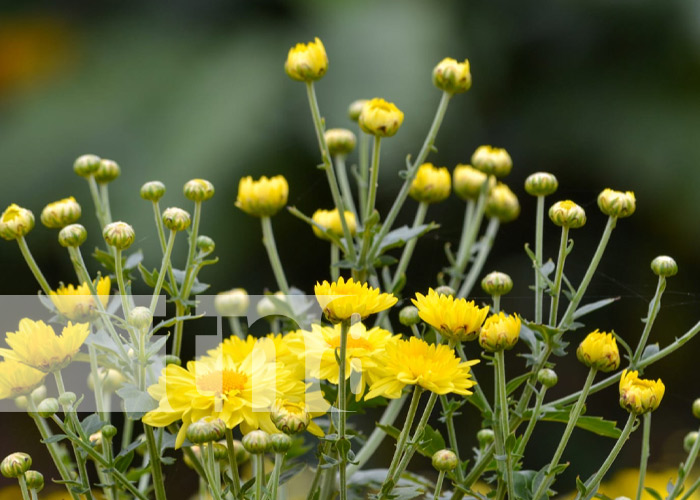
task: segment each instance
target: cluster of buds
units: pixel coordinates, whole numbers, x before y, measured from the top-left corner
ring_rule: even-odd
[[[481,347],[488,351],[493,352],[512,349],[518,341],[521,327],[521,319],[516,315],[509,315],[501,312],[487,318],[479,333],[479,343]]]
[[[605,372],[615,371],[619,366],[620,362],[620,356],[616,340],[613,333],[600,332],[596,330],[590,333],[586,337],[580,344],[576,351],[578,360],[590,368]]]
[[[326,231],[338,238],[342,238],[344,234],[339,212],[337,208],[331,210],[317,209],[312,216],[312,220],[319,226],[313,225],[312,228],[314,234],[321,239],[327,239]],[[356,219],[353,213],[345,210],[344,214],[345,220],[351,235],[356,235],[357,225]]]
[[[287,181],[283,176],[279,175],[269,178],[263,176],[255,182],[252,177],[248,176],[241,179],[239,183],[238,196],[235,203],[237,207],[250,215],[257,217],[269,217],[274,215],[285,206],[287,202],[289,189]]]
[[[412,198],[421,203],[435,203],[443,201],[449,196],[451,189],[451,177],[449,171],[444,167],[436,167],[431,163],[424,163],[419,168],[416,175],[411,184],[409,194]]]

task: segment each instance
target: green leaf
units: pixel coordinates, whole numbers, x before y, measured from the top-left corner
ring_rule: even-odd
[[[506,392],[508,396],[513,392],[519,387],[530,377],[530,373],[525,373],[510,380],[506,385]]]
[[[645,347],[641,357],[641,361],[656,354],[660,351],[659,345],[660,344],[656,343],[655,344],[651,344]]]
[[[532,498],[532,482],[538,472],[532,470],[513,471],[513,487],[515,495],[517,499],[528,500]]]
[[[620,299],[619,295],[618,297],[607,298],[591,303],[582,306],[575,311],[573,315],[573,319],[577,319],[596,310],[600,309]]]
[[[130,417],[135,419],[140,418],[147,412],[156,408],[158,403],[145,391],[140,390],[135,384],[125,384],[115,392],[123,399],[126,412],[130,414]]]
[[[159,272],[155,268],[151,273],[139,262],[138,269],[140,274],[145,284],[152,288],[155,288],[158,278]]]
[[[81,425],[84,431],[88,436],[95,433],[108,423],[101,420],[98,414],[91,414],[84,419],[81,423]]]
[[[55,443],[68,438],[68,436],[64,434],[56,434],[40,441],[45,444]]]
[[[379,254],[383,253],[390,249],[403,246],[411,239],[419,237],[432,230],[436,229],[440,226],[434,223],[430,223],[412,227],[405,225],[389,232],[384,238],[381,243]]]
[[[429,425],[426,426],[417,449],[419,453],[427,457],[431,458],[436,452],[446,448],[446,443],[440,432]]]
[[[575,425],[582,429],[596,434],[602,436],[616,439],[620,436],[621,432],[617,427],[615,421],[606,420],[601,417],[584,415],[579,417]],[[570,413],[570,409],[562,411],[549,411],[542,414],[541,419],[545,421],[565,423],[568,423]],[[531,412],[526,412],[524,416],[526,418],[530,417]]]
[[[127,453],[117,456],[114,463],[114,467],[120,472],[124,473],[129,466],[133,460],[134,456],[134,451],[132,450]]]
[[[663,497],[654,489],[650,487],[644,487],[645,491],[655,499],[653,500],[663,500]]]

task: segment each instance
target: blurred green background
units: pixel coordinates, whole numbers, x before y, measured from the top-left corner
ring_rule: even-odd
[[[485,271],[496,269],[510,273],[517,285],[502,307],[531,316],[531,268],[522,246],[534,238],[534,203],[521,189],[526,175],[539,170],[552,171],[561,181],[557,198],[571,198],[588,210],[589,225],[573,234],[577,244],[567,264],[567,275],[579,282],[605,223],[594,201],[604,187],[636,191],[638,213],[620,222],[588,296],[592,299],[619,295],[622,300],[587,319],[589,328],[614,329],[633,344],[638,337],[656,282],[648,267],[653,256],[665,253],[675,257],[682,271],[670,281],[652,341],[666,344],[698,320],[700,262],[697,192],[700,181],[700,3],[687,0],[617,2],[600,0],[563,2],[471,1],[314,1],[102,2],[95,4],[68,0],[59,6],[41,1],[3,2],[0,21],[0,204],[15,202],[39,214],[45,203],[74,194],[82,204],[92,244],[101,244],[86,183],[72,173],[72,161],[82,153],[93,153],[119,162],[123,174],[111,187],[112,215],[133,224],[149,268],[161,261],[149,205],[137,196],[141,183],[158,178],[169,187],[161,206],[187,206],[180,189],[189,178],[202,177],[214,182],[218,194],[205,205],[202,231],[215,239],[221,263],[201,273],[214,292],[240,285],[257,295],[275,284],[262,246],[258,222],[233,207],[240,176],[285,174],[290,184],[289,203],[308,213],[331,204],[324,176],[315,167],[319,159],[303,85],[286,78],[282,66],[290,45],[320,36],[331,59],[328,73],[316,88],[328,127],[354,127],[346,117],[347,106],[353,99],[380,96],[396,103],[407,115],[401,131],[383,144],[379,210],[386,213],[401,182],[397,175],[407,154],[417,154],[439,99],[429,74],[442,57],[470,58],[474,87],[452,101],[430,161],[450,167],[468,161],[475,147],[484,143],[507,148],[514,160],[514,171],[506,180],[522,200],[521,218],[503,227]],[[695,377],[700,340],[648,371],[648,375],[665,377],[667,396],[655,417],[652,462],[674,464],[680,459],[682,436],[694,426],[689,405],[700,392]],[[327,278],[327,246],[293,216],[282,212],[272,221],[290,282],[309,293],[315,280]],[[458,240],[464,203],[454,197],[428,212],[443,228],[419,242],[406,293],[426,290],[445,263],[443,245]],[[51,283],[73,280],[68,256],[56,243],[56,233],[38,226],[28,241]],[[2,294],[34,294],[37,288],[14,243],[0,244]],[[565,457],[584,478],[606,454],[612,442],[576,432]],[[527,467],[540,468],[558,440],[561,426],[542,424],[532,442]],[[22,429],[22,433],[4,433],[0,452],[20,449],[36,437],[29,422],[3,415],[3,428]],[[624,418],[614,389],[592,397],[588,409],[618,420]],[[584,367],[567,361],[559,370],[561,382],[552,397],[581,386],[585,377]],[[459,426],[464,451],[475,444],[476,414],[467,408]],[[619,462],[634,465],[638,456],[640,435],[634,435]],[[546,226],[547,255],[554,257],[559,237],[553,226]],[[411,221],[416,205],[409,199],[401,218]],[[513,355],[509,367],[520,370],[523,362]],[[575,347],[585,331],[570,334]],[[372,429],[369,416],[360,427]]]

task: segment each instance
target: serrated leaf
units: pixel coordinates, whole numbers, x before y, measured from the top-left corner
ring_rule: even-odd
[[[153,289],[156,286],[159,273],[155,268],[153,271],[148,271],[140,262],[138,265],[138,269],[144,283]]]
[[[596,434],[605,437],[616,439],[620,436],[621,430],[616,426],[616,422],[603,419],[603,417],[582,415],[576,422],[576,426],[582,429]],[[544,412],[540,418],[546,421],[564,423],[568,423],[570,412],[570,407],[568,410],[558,411],[550,411]],[[529,412],[525,412],[524,418],[529,418]]]

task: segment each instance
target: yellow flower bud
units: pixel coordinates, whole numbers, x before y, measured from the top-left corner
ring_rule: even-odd
[[[36,492],[40,492],[44,486],[44,479],[43,475],[39,472],[35,470],[28,470],[25,474],[25,479],[28,489]]]
[[[159,181],[151,181],[144,184],[140,189],[140,196],[145,200],[155,202],[159,201],[165,193],[166,189],[164,184]]]
[[[75,248],[78,247],[84,243],[87,237],[87,231],[81,224],[72,224],[63,228],[59,233],[58,240],[60,245],[64,247],[71,247]]]
[[[512,168],[512,159],[506,150],[501,148],[496,148],[489,145],[482,145],[476,150],[472,156],[471,161],[473,167],[489,175],[494,175],[499,178],[508,175]]]
[[[0,217],[0,237],[7,240],[14,240],[25,236],[33,229],[35,222],[34,216],[32,212],[13,203],[4,211]]]
[[[618,348],[614,334],[602,332],[596,331],[589,333],[579,346],[577,350],[577,357],[580,362],[591,368],[605,372],[609,372],[618,369],[620,362],[620,357]]]
[[[215,297],[214,302],[215,308],[218,314],[222,316],[240,316],[244,315],[248,309],[250,302],[247,292],[242,288],[237,288],[225,292],[221,292]]]
[[[558,201],[549,208],[549,216],[552,222],[558,226],[576,229],[584,226],[586,222],[586,215],[584,209],[572,201],[570,200]]]
[[[339,128],[336,128],[325,131],[325,138],[330,154],[334,156],[337,155],[347,155],[352,152],[356,145],[356,137],[354,133],[347,129]]]
[[[480,194],[483,184],[488,181],[488,175],[476,169],[469,165],[463,164],[458,164],[453,173],[453,191],[464,200],[476,200]]]
[[[395,104],[386,101],[380,98],[374,98],[366,103],[361,112],[358,121],[361,129],[366,133],[380,137],[389,137],[395,135],[404,121],[404,113],[398,109]]]
[[[190,216],[188,212],[182,209],[175,207],[171,207],[164,210],[162,217],[164,226],[171,231],[183,231],[189,227],[191,222]]]
[[[270,446],[270,440],[269,435],[267,432],[260,430],[254,430],[243,436],[242,443],[247,452],[254,454],[262,454],[269,450]]]
[[[183,190],[185,197],[191,201],[200,202],[206,201],[212,198],[216,192],[212,183],[204,179],[192,179],[185,184]]]
[[[276,402],[270,415],[273,423],[277,429],[286,434],[293,435],[302,432],[307,428],[311,421],[311,417],[307,410],[306,405],[302,403],[296,403],[278,399]]]
[[[545,196],[553,194],[558,189],[558,181],[553,174],[545,172],[536,172],[527,177],[525,184],[525,189],[527,193],[533,196]]]
[[[510,276],[501,272],[494,271],[488,274],[482,279],[481,286],[485,293],[494,296],[499,296],[508,294],[513,289],[513,282]]]
[[[82,177],[88,177],[96,173],[100,166],[101,159],[99,156],[91,154],[87,154],[81,156],[75,160],[73,167],[75,173]]]
[[[295,80],[309,82],[317,80],[323,77],[327,71],[329,62],[324,45],[317,36],[314,41],[307,44],[301,43],[297,43],[294,47],[290,48],[285,65],[285,71],[289,77]]]
[[[439,89],[451,94],[462,93],[470,89],[472,82],[469,61],[466,59],[461,63],[450,57],[444,59],[434,67],[432,78],[434,85]]]
[[[456,454],[451,450],[447,449],[443,449],[438,451],[433,454],[432,459],[432,464],[434,468],[438,471],[450,471],[456,468],[459,464],[459,460]]]
[[[621,376],[619,385],[620,395],[620,405],[629,412],[636,414],[641,414],[656,410],[660,404],[665,392],[665,387],[660,378],[656,381],[638,378],[638,371],[632,371],[624,370]]]
[[[520,206],[517,196],[512,192],[508,186],[502,183],[499,183],[491,189],[486,203],[485,214],[489,217],[496,217],[502,222],[509,222],[516,219],[520,212]]]
[[[81,208],[73,196],[46,205],[41,214],[40,219],[43,225],[52,229],[59,229],[78,221],[81,215]]]
[[[40,402],[37,407],[37,414],[43,418],[48,418],[52,417],[55,413],[59,411],[59,404],[57,399],[53,398],[47,398]]]
[[[601,211],[606,215],[618,218],[622,218],[630,216],[635,212],[636,206],[636,199],[634,193],[630,191],[622,192],[606,188],[598,195],[598,205]]]
[[[329,210],[319,209],[315,211],[312,217],[312,220],[324,229],[340,239],[344,236],[339,213],[337,209]],[[356,219],[352,212],[348,211],[344,211],[345,219],[352,237],[356,234]],[[325,234],[322,230],[315,226],[312,226],[313,231],[316,236],[322,239],[327,239]]]
[[[352,102],[349,106],[348,111],[348,115],[351,120],[357,122],[364,106],[369,102],[367,99],[359,99]]]
[[[258,217],[268,217],[276,214],[287,203],[289,186],[285,178],[280,175],[269,178],[262,176],[259,180],[255,181],[249,176],[245,177],[240,180],[237,200],[235,204],[239,208],[250,215]]]
[[[93,448],[94,448],[98,451],[102,451],[103,438],[102,433],[101,431],[97,431],[89,436],[89,441]]]
[[[23,475],[32,465],[32,459],[28,454],[20,452],[15,452],[4,458],[0,464],[0,473],[7,478],[17,478]]]
[[[420,166],[416,175],[410,187],[409,195],[417,201],[423,203],[436,203],[444,200],[449,196],[451,188],[451,177],[449,171],[444,167],[436,167],[431,163],[425,163]]]
[[[493,352],[513,348],[519,339],[519,334],[521,327],[521,319],[516,315],[510,315],[500,312],[499,314],[495,314],[487,318],[479,334],[479,343],[483,349]]]
[[[658,256],[651,262],[651,268],[654,273],[658,276],[668,277],[676,275],[678,271],[678,267],[676,261],[672,257],[668,256]]]
[[[132,226],[124,222],[119,221],[108,224],[104,229],[103,236],[107,244],[114,247],[119,250],[127,249],[134,242],[135,234]]]
[[[119,177],[121,173],[119,165],[115,162],[111,160],[105,159],[101,159],[98,170],[96,171],[94,175],[96,182],[103,184],[106,184],[113,181]]]

